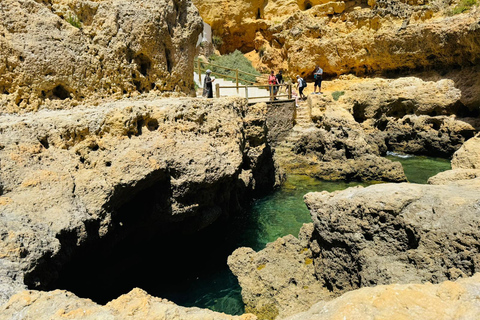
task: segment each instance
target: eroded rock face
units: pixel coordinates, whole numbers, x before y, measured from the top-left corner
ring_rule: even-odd
[[[85,0],[65,1],[4,0],[0,5],[0,56],[2,61],[0,65],[0,112],[36,111],[39,107],[60,108],[72,107],[82,102],[103,98],[118,98],[156,90],[160,92],[171,91],[190,93],[194,90],[193,78],[184,76],[193,73],[193,61],[197,39],[202,27],[202,22],[197,10],[189,1],[144,0],[140,1],[116,0],[89,1]]]
[[[429,283],[420,285],[416,284],[380,286],[372,288],[364,288],[347,293],[332,301],[326,302],[319,302],[306,312],[297,314],[284,320],[310,320],[323,319],[327,320],[340,319],[371,319],[375,318],[394,319],[426,319],[430,320],[439,319],[445,320],[454,319],[475,319],[480,311],[480,306],[476,298],[480,289],[480,276],[477,274],[470,278],[458,280],[454,282],[448,281],[435,285]]]
[[[291,235],[286,236],[268,244],[266,248],[256,253],[252,248],[240,248],[234,251],[228,259],[228,265],[238,279],[242,289],[242,296],[246,307],[246,311],[255,313],[261,319],[273,319],[277,317],[282,318],[302,310],[306,310],[315,302],[329,299],[331,294],[315,276],[313,261],[313,255],[309,245],[313,231],[313,224],[305,224],[299,234],[298,239]]]
[[[480,178],[447,185],[384,184],[367,187],[356,187],[331,193],[325,192],[310,193],[305,196],[305,201],[311,212],[313,225],[304,227],[297,240],[291,236],[284,237],[258,253],[246,248],[237,249],[229,259],[229,265],[240,282],[245,303],[251,307],[249,311],[263,317],[263,305],[274,306],[282,316],[292,315],[305,309],[307,305],[316,299],[329,300],[333,297],[358,288],[397,283],[408,283],[439,282],[473,275],[480,266],[479,238],[480,208]],[[264,269],[269,270],[275,277],[261,274]],[[307,288],[316,288],[313,294]],[[302,275],[309,272],[314,274]]]
[[[222,51],[227,52],[239,49],[246,53],[254,49],[263,66],[267,69],[278,68],[283,69],[293,76],[297,74],[311,77],[316,64],[321,65],[326,74],[337,75],[349,73],[364,74],[394,70],[416,69],[427,67],[444,69],[450,66],[467,66],[474,65],[478,59],[480,46],[477,40],[480,31],[478,27],[479,15],[478,9],[467,13],[450,16],[446,14],[455,4],[437,2],[433,4],[422,1],[368,1],[368,8],[358,1],[287,1],[283,0],[271,1],[234,1],[224,1],[194,1],[204,19],[223,40]]]
[[[400,182],[406,180],[401,164],[381,157],[386,151],[385,146],[370,142],[371,138],[346,109],[339,105],[335,104],[331,98],[310,96],[309,103],[313,105],[311,117],[317,128],[307,131],[295,144],[293,149],[297,156],[298,163],[290,164],[285,162],[284,166],[291,171],[297,170],[315,177],[327,180],[357,180],[366,181],[371,180]],[[289,169],[293,164],[297,169]]]
[[[1,167],[0,222],[3,232],[0,242],[0,275],[2,279],[1,296],[3,300],[26,284],[31,288],[43,288],[57,277],[58,268],[70,258],[78,246],[101,239],[115,233],[119,239],[139,228],[156,233],[171,232],[179,228],[183,232],[194,232],[216,221],[219,217],[239,210],[243,201],[256,193],[267,191],[280,181],[272,162],[266,134],[266,104],[247,107],[245,100],[237,98],[208,100],[185,99],[127,100],[95,107],[82,107],[67,111],[42,111],[24,116],[4,116],[0,121],[0,159]],[[140,203],[124,208],[138,194],[145,194]]]
[[[454,181],[475,179],[480,177],[480,156],[479,152],[480,144],[480,136],[478,135],[470,139],[453,155],[452,162],[452,170],[442,172],[429,179],[428,184],[446,184]]]
[[[480,180],[477,179],[468,184],[461,184],[454,186],[401,184],[397,185],[391,184],[371,186],[366,188],[353,188],[333,193],[310,193],[305,196],[305,201],[310,210],[318,236],[317,242],[321,249],[315,261],[316,273],[333,292],[341,292],[364,286],[395,283],[437,282],[462,276],[471,276],[478,268],[480,260],[477,244],[479,240],[478,227],[480,220],[479,194]]]
[[[232,316],[204,309],[194,308],[186,308],[180,307],[167,300],[150,296],[144,291],[140,289],[133,289],[130,293],[125,294],[103,306],[96,304],[90,300],[79,298],[67,291],[57,290],[49,292],[29,291],[24,291],[19,293],[12,297],[8,303],[0,307],[0,319],[11,319],[16,317],[20,312],[25,319],[37,319],[44,318],[53,319],[84,319],[88,320],[111,319],[151,319],[168,320],[173,319],[210,320],[253,320],[257,319],[254,315]]]
[[[473,118],[461,116],[469,111],[465,109],[460,101],[461,93],[452,80],[426,81],[413,77],[407,77],[394,80],[380,79],[362,79],[354,78],[341,84],[345,93],[336,101],[329,97],[311,96],[312,116],[314,121],[319,122],[323,110],[329,105],[335,105],[349,111],[355,120],[370,137],[366,139],[371,143],[377,144],[379,150],[387,150],[411,154],[419,154],[448,157],[458,150],[467,139],[471,138],[478,127],[477,121]]]

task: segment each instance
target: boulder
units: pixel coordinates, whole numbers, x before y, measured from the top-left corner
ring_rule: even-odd
[[[118,98],[151,92],[177,92],[189,94],[194,92],[193,76],[184,76],[193,74],[193,60],[196,50],[195,46],[202,29],[202,21],[196,9],[191,2],[180,0],[170,2],[162,0],[104,0],[100,1],[72,0],[34,1],[3,0],[1,5],[0,16],[0,56],[5,57],[0,64],[0,112],[32,111],[41,108],[66,108],[103,98]]]
[[[358,187],[332,193],[310,193],[305,196],[305,201],[310,210],[318,237],[315,241],[320,248],[318,255],[314,260],[316,275],[333,292],[342,292],[365,286],[395,283],[418,283],[428,281],[435,283],[464,276],[471,276],[480,264],[479,240],[480,208],[478,207],[480,178],[463,183],[448,185],[385,184],[364,188]]]
[[[321,301],[307,313],[292,317],[292,319],[306,319],[333,304],[340,314],[348,305],[361,319],[360,312],[365,312],[365,316],[376,312],[376,305],[370,302],[345,303],[356,296],[355,291],[341,297],[338,303],[326,301],[350,291],[365,287],[376,287],[371,289],[361,289],[369,296],[386,292],[396,292],[398,285],[387,287],[378,287],[382,285],[432,282],[436,283],[474,275],[480,264],[480,215],[479,198],[480,178],[446,185],[382,184],[365,187],[356,187],[330,193],[325,191],[306,194],[305,201],[312,215],[313,225],[304,225],[297,240],[290,235],[277,240],[259,252],[246,248],[240,248],[229,257],[229,265],[242,286],[242,295],[249,312],[257,314],[260,318],[271,319],[264,311],[267,305],[282,317],[307,310],[309,304],[316,300]],[[393,294],[386,294],[385,299],[385,312],[393,312],[390,308],[401,308],[410,301],[390,300]]]

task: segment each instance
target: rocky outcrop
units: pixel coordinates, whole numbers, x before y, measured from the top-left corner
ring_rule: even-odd
[[[64,109],[101,98],[118,98],[151,92],[181,92],[189,94],[194,91],[193,78],[184,76],[193,73],[193,61],[197,39],[202,27],[202,21],[195,7],[188,1],[144,0],[140,1],[120,0],[89,1],[85,0],[22,1],[14,0],[3,0],[0,6],[0,56],[4,57],[0,63],[0,112],[15,112],[36,110],[43,107]]]
[[[310,96],[309,103],[313,105],[311,115],[316,127],[304,133],[295,143],[293,149],[297,156],[298,161],[284,164],[288,171],[300,170],[304,173],[326,180],[362,180],[395,181],[407,181],[401,164],[379,157],[387,151],[381,150],[377,144],[371,143],[371,139],[345,108],[334,103],[331,98]],[[290,168],[294,165],[296,169]]]
[[[56,290],[51,292],[25,291],[19,293],[12,297],[8,303],[0,307],[0,319],[15,319],[20,313],[24,319],[84,319],[88,320],[109,319],[151,319],[166,320],[175,319],[208,320],[253,320],[257,319],[254,315],[233,316],[197,308],[186,308],[180,307],[169,301],[151,296],[141,289],[133,289],[132,291],[110,302],[104,306],[99,305],[87,299],[81,299],[66,291]]]
[[[330,302],[319,302],[306,312],[289,317],[284,320],[313,320],[320,319],[324,320],[343,319],[371,319],[375,318],[392,319],[426,319],[430,320],[439,319],[443,320],[458,319],[475,319],[480,312],[480,306],[477,298],[480,287],[480,276],[477,274],[471,278],[458,280],[454,282],[447,281],[437,285],[428,283],[422,285],[418,284],[379,286],[372,288],[364,288],[347,293]]]
[[[408,283],[439,282],[473,275],[480,266],[479,236],[480,215],[479,200],[480,178],[470,181],[447,185],[384,184],[367,187],[357,187],[331,193],[325,192],[310,193],[305,196],[305,201],[311,212],[314,229],[307,226],[301,232],[298,240],[288,236],[278,240],[265,249],[257,253],[245,248],[237,249],[229,259],[229,265],[238,278],[242,287],[242,295],[246,304],[251,306],[250,311],[263,317],[262,305],[274,306],[283,317],[304,310],[310,301],[317,299],[326,300],[357,288],[397,283]],[[275,280],[261,272],[267,268],[274,275]],[[314,294],[304,288],[316,288]],[[302,293],[301,302],[291,302],[297,300]],[[303,275],[309,272],[314,274]]]
[[[360,79],[351,76],[349,80],[338,80],[328,85],[334,87],[341,87],[344,94],[336,101],[329,97],[311,97],[312,113],[313,120],[318,122],[320,118],[315,114],[321,114],[326,105],[335,105],[349,111],[355,120],[369,136],[368,141],[377,145],[378,149],[384,152],[387,150],[410,154],[421,154],[448,157],[461,147],[466,140],[472,137],[474,133],[479,127],[478,121],[474,118],[462,116],[470,112],[460,103],[461,93],[451,80],[425,81],[414,77],[400,78],[395,80],[377,79]]]
[[[238,248],[228,259],[228,265],[238,279],[242,289],[242,295],[246,311],[254,313],[261,319],[267,319],[282,318],[302,310],[306,310],[313,304],[319,301],[327,299],[332,295],[315,276],[315,269],[313,263],[313,255],[309,245],[313,231],[313,224],[305,224],[299,234],[298,239],[291,235],[286,236],[268,244],[265,249],[257,252],[250,248]]]
[[[96,107],[81,107],[68,111],[43,111],[23,116],[19,115],[3,116],[0,121],[0,162],[1,166],[0,221],[2,233],[0,240],[0,257],[1,297],[3,301],[26,285],[30,288],[46,288],[56,277],[63,264],[69,260],[79,247],[104,239],[114,242],[134,232],[161,234],[171,232],[194,232],[211,224],[222,216],[240,211],[243,202],[252,196],[269,190],[280,181],[275,169],[267,142],[264,104],[248,107],[245,100],[237,98],[208,100],[184,99],[127,100]]]
[[[475,179],[480,177],[480,136],[478,135],[468,140],[454,155],[451,162],[452,164],[452,169],[438,174],[428,180],[428,184],[446,184],[454,181]]]

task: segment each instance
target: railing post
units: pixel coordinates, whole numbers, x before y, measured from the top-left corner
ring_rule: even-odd
[[[236,72],[236,86],[237,94],[239,94],[239,71],[237,67]]]
[[[273,101],[273,92],[274,88],[273,90],[273,85],[270,84],[269,86],[270,94],[270,100]]]
[[[199,58],[198,59],[198,71],[199,81],[200,85],[202,85],[201,76],[201,62]]]
[[[248,104],[248,98],[249,100],[248,95],[248,85],[245,85],[245,93],[247,101]]]
[[[220,84],[217,83],[216,86],[216,97],[219,98],[220,98]]]
[[[292,99],[292,84],[288,84],[288,99]]]

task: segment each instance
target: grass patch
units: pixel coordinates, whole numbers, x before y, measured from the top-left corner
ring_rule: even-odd
[[[462,0],[452,9],[451,14],[453,15],[462,13],[468,10],[473,6],[477,4],[477,0]]]
[[[242,71],[254,74],[258,76],[261,74],[253,67],[251,63],[240,51],[237,50],[230,54],[221,56],[213,55],[209,57],[211,63],[219,65],[225,67],[234,69],[238,69]],[[213,67],[212,65],[211,69],[212,71],[228,75],[234,77],[236,76],[236,72],[233,70],[228,70],[218,67]],[[244,75],[239,74],[239,77],[253,82],[257,81],[256,80],[256,76]],[[231,78],[226,80],[232,80]]]
[[[341,96],[345,94],[345,92],[343,91],[336,91],[332,93],[332,96],[335,101],[339,101],[338,100],[340,97]]]
[[[76,14],[74,14],[70,13],[66,18],[65,20],[73,26],[79,29],[82,27],[81,21],[80,20]]]

